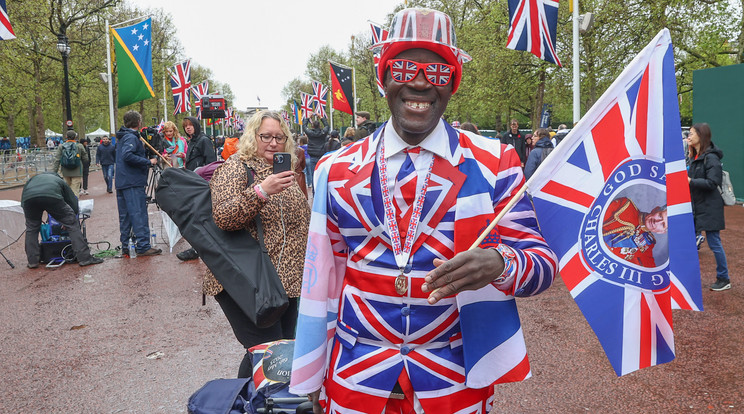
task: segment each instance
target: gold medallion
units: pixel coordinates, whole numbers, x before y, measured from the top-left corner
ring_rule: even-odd
[[[408,284],[407,277],[402,273],[396,277],[395,282],[395,288],[397,293],[401,295],[405,295],[407,292],[408,288]]]

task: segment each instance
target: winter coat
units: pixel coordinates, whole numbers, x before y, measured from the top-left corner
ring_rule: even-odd
[[[116,144],[110,143],[107,145],[103,144],[99,144],[96,151],[96,159],[97,163],[104,166],[113,165],[116,163]]]
[[[325,117],[321,119],[325,128],[319,129],[310,128],[309,118],[302,119],[305,133],[308,138],[308,153],[311,157],[318,158],[325,154],[324,148],[330,129],[330,127]]]
[[[542,161],[542,155],[545,148],[553,148],[553,145],[551,141],[550,137],[542,137],[535,145],[535,147],[530,153],[525,164],[525,178],[528,179],[532,176],[541,163]]]
[[[370,120],[366,120],[358,125],[354,137],[354,141],[361,139],[369,135],[375,131],[377,127],[375,123]]]
[[[191,122],[194,127],[194,132],[189,141],[185,161],[185,167],[192,171],[201,166],[206,165],[217,160],[216,155],[212,141],[201,131],[201,127],[198,120],[193,117],[185,117]]]
[[[117,133],[115,179],[116,190],[136,187],[146,188],[149,168],[151,164],[139,135],[138,131],[125,127],[121,127]]]
[[[696,158],[689,161],[688,174],[690,178],[690,190],[696,231],[718,231],[725,229],[724,210],[724,203],[718,188],[722,181],[722,167],[721,160],[723,156],[722,151],[711,142],[711,146]]]
[[[526,145],[526,141],[523,135],[519,131],[515,134],[510,131],[506,131],[503,135],[501,142],[505,144],[509,144],[514,147],[523,165],[526,163],[527,158]]]
[[[75,214],[79,213],[78,199],[70,187],[62,178],[55,173],[51,172],[44,172],[33,177],[26,182],[23,189],[21,199],[21,206],[23,206],[30,200],[36,198],[52,198],[62,200],[71,207]]]

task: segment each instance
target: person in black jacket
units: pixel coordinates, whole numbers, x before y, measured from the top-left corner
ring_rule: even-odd
[[[212,141],[201,131],[201,127],[198,120],[193,117],[187,117],[183,120],[182,125],[187,136],[188,142],[188,146],[185,161],[185,168],[193,171],[197,168],[208,164],[217,160],[216,155]]]
[[[554,148],[550,138],[549,131],[545,128],[540,128],[535,131],[535,136],[538,140],[534,148],[530,153],[527,159],[524,172],[525,174],[525,179],[529,180],[539,166],[545,158]]]
[[[319,122],[317,118],[312,121],[312,129],[310,126],[310,118],[303,118],[303,125],[304,131],[308,139],[308,153],[310,157],[309,170],[309,179],[310,183],[314,183],[314,171],[318,161],[325,154],[324,150],[330,129],[327,118],[323,117]],[[324,123],[324,128],[320,129],[320,121]]]
[[[112,144],[110,138],[107,136],[103,136],[98,146],[96,152],[96,164],[101,165],[102,172],[107,186],[107,193],[112,193],[112,187],[114,180],[114,175],[116,159],[116,148],[115,144]]]
[[[201,131],[201,127],[198,120],[193,117],[187,117],[181,122],[188,140],[188,146],[185,161],[185,168],[193,171],[199,167],[209,164],[217,160],[216,153],[212,141]],[[197,259],[199,256],[195,249],[190,248],[180,252],[176,255],[179,260],[185,261]]]
[[[72,190],[63,179],[53,172],[46,172],[37,175],[28,180],[22,191],[21,204],[24,212],[26,228],[25,235],[25,249],[28,261],[27,268],[37,268],[40,260],[40,247],[38,238],[42,222],[42,217],[44,210],[68,230],[73,251],[80,266],[102,263],[103,259],[92,256],[87,243],[82,233],[78,219],[79,207],[77,198]]]
[[[90,145],[90,139],[86,137],[82,137],[79,141],[82,145],[87,155],[87,162],[83,157],[82,164],[83,168],[82,183],[82,187],[81,194],[88,195],[88,179],[90,168],[91,160],[92,160],[91,156]]]
[[[355,141],[359,140],[373,133],[376,129],[376,125],[374,122],[370,121],[371,115],[368,111],[357,111],[356,114],[357,128],[355,133],[354,140]]]
[[[514,147],[520,159],[522,167],[524,168],[527,158],[526,145],[526,141],[524,137],[519,130],[519,125],[517,119],[512,119],[510,123],[510,131],[504,133],[501,142],[505,144],[509,144]]]
[[[711,142],[712,135],[709,125],[705,123],[699,123],[692,126],[688,135],[690,155],[688,170],[688,178],[692,202],[696,233],[705,231],[709,248],[713,251],[716,262],[716,268],[717,280],[709,288],[714,291],[730,290],[731,286],[728,270],[726,256],[721,242],[720,231],[725,228],[724,209],[724,202],[718,189],[722,181],[722,167],[721,160],[724,153]]]

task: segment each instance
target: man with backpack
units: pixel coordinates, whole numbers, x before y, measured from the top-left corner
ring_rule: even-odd
[[[354,140],[357,141],[373,133],[376,129],[376,124],[370,120],[371,116],[370,112],[364,111],[357,111],[356,114],[357,127],[355,135]]]
[[[70,187],[76,197],[79,197],[82,182],[83,170],[83,164],[89,162],[89,157],[82,144],[77,141],[77,133],[73,130],[68,130],[66,134],[66,141],[57,147],[54,162],[52,166],[52,172],[56,173],[61,169],[61,174],[65,181]]]
[[[538,140],[533,150],[529,154],[525,167],[525,178],[528,180],[534,173],[539,166],[552,151],[554,147],[552,143],[548,129],[544,128],[540,128],[535,131],[533,139],[537,138]]]

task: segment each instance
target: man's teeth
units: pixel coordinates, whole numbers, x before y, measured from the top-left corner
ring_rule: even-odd
[[[406,102],[407,105],[412,108],[417,109],[427,109],[430,105],[430,103],[426,102]]]

